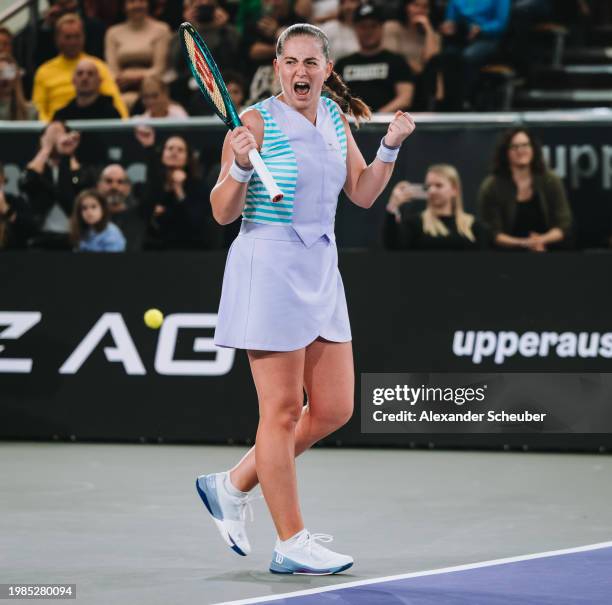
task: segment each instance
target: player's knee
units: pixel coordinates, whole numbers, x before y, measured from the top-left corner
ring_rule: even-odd
[[[317,409],[313,415],[315,420],[319,425],[325,427],[330,433],[338,429],[346,424],[352,416],[353,412],[353,402],[348,400],[344,401],[338,400],[330,405]]]
[[[295,396],[289,393],[280,393],[264,402],[264,405],[260,405],[260,422],[265,424],[272,425],[277,428],[287,430],[294,430],[301,416],[302,410],[302,402]]]

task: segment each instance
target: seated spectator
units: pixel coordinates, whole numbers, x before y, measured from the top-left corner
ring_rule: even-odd
[[[0,54],[0,120],[35,120],[37,116],[36,108],[25,100],[23,90],[21,78],[21,71],[15,60],[9,55],[4,55]]]
[[[405,19],[404,23],[394,20],[386,21],[383,27],[384,46],[388,50],[402,55],[410,67],[414,75],[415,91],[411,111],[430,111],[434,109],[436,100],[441,100],[443,95],[443,86],[439,63],[439,55],[441,51],[441,37],[435,30],[430,20],[430,0],[404,0]]]
[[[82,59],[77,64],[72,80],[76,93],[75,98],[64,107],[57,111],[52,118],[53,121],[58,120],[65,121],[69,120],[106,119],[120,119],[121,117],[114,105],[112,97],[100,94],[101,79],[96,64],[90,59]]]
[[[52,122],[45,129],[40,140],[40,148],[36,155],[28,164],[21,176],[19,184],[20,190],[26,197],[32,211],[39,232],[33,245],[40,247],[65,249],[69,247],[68,235],[69,231],[69,219],[76,194],[92,181],[87,168],[83,168],[76,157],[76,152],[80,142],[80,137],[78,132],[68,130],[62,122]]]
[[[567,247],[572,221],[572,215],[562,182],[555,174],[547,169],[540,145],[525,128],[514,128],[503,134],[495,151],[493,174],[487,177],[481,185],[479,197],[480,217],[492,232],[497,247],[508,249],[519,249],[543,252],[552,247]]]
[[[247,104],[248,106],[270,96],[280,92],[280,86],[274,72],[272,62],[276,55],[276,44],[278,37],[284,28],[303,20],[294,9],[288,0],[261,0],[261,15],[258,19],[248,22],[244,30],[243,41],[245,52],[250,61],[250,75],[252,75]]]
[[[110,221],[110,214],[105,198],[93,189],[86,189],[79,194],[75,201],[70,223],[70,239],[76,251],[101,252],[125,252],[126,242],[120,229]]]
[[[13,56],[13,36],[11,32],[8,28],[4,27],[0,27],[0,55],[6,55]]]
[[[96,66],[101,79],[101,83],[99,88],[100,94],[111,96],[114,101],[114,105],[122,117],[127,117],[127,111],[107,65],[98,58],[83,53],[84,41],[84,34],[82,21],[77,15],[67,14],[58,20],[56,26],[56,39],[59,55],[40,66],[36,72],[34,84],[33,101],[38,110],[40,119],[44,121],[49,121],[56,111],[62,108],[74,97],[76,92],[73,83],[74,71],[81,60],[90,59]]]
[[[170,99],[167,85],[157,76],[147,76],[143,81],[141,87],[141,101],[144,108],[144,113],[135,115],[134,117],[141,118],[164,118],[185,119],[189,117],[185,109],[180,105]]]
[[[104,55],[104,37],[106,25],[97,18],[85,15],[80,10],[78,0],[49,0],[49,6],[34,29],[31,24],[26,25],[15,37],[14,42],[15,49],[14,54],[19,64],[34,69],[53,58],[57,52],[55,37],[55,26],[59,19],[68,14],[76,14],[80,16],[84,25],[85,39],[85,52],[102,59]],[[34,73],[26,73],[24,84],[26,95],[30,96],[32,92],[33,79]],[[32,41],[35,36],[36,42],[32,57]]]
[[[320,25],[320,29],[326,34],[329,40],[330,54],[330,59],[335,62],[342,58],[359,51],[359,42],[354,27],[354,14],[361,4],[360,0],[341,0],[339,4],[339,9],[337,18],[328,20]]]
[[[380,8],[363,3],[356,12],[354,17],[355,27],[360,46],[359,51],[340,60],[335,66],[335,70],[347,84],[353,95],[360,98],[376,112],[389,113],[410,108],[414,92],[413,75],[409,66],[401,56],[383,49],[383,20]]]
[[[240,52],[240,35],[236,28],[230,23],[228,12],[219,6],[217,0],[184,0],[183,18],[192,24],[205,41],[222,73],[225,77],[227,69],[234,69],[241,63]],[[183,54],[181,43],[176,33],[170,43],[169,64],[172,96],[189,109],[190,115],[206,115],[210,112],[192,76]]]
[[[502,37],[508,26],[510,4],[510,0],[450,0],[447,6],[446,17],[440,28],[441,33],[445,36],[444,45],[445,96],[448,110],[462,110],[471,107],[480,70],[498,50]]]
[[[22,197],[9,194],[4,191],[5,181],[4,167],[0,163],[0,250],[19,249],[27,248],[29,238],[35,234],[36,230],[36,226],[30,209],[27,203]]]
[[[464,211],[463,206],[461,181],[458,173],[454,167],[446,164],[438,164],[430,167],[427,172],[425,181],[426,199],[426,209],[419,213],[404,212],[416,191],[404,180],[395,186],[388,204],[384,232],[384,243],[387,248],[397,250],[405,249],[422,250],[476,250],[488,247],[488,235],[482,224],[472,215]]]
[[[171,33],[168,25],[149,16],[148,0],[125,0],[126,22],[111,27],[107,32],[105,43],[105,57],[121,91],[126,104],[131,107],[137,99],[143,81],[146,77],[153,76],[161,77],[165,70]]]
[[[132,188],[128,175],[120,164],[111,164],[104,168],[100,175],[97,185],[97,190],[106,200],[110,215],[110,220],[119,227],[126,239],[127,251],[142,251],[147,224],[150,218],[132,194]]]
[[[136,136],[147,152],[147,180],[142,202],[152,215],[145,247],[151,249],[219,248],[223,240],[223,232],[213,219],[209,201],[210,191],[200,178],[197,160],[186,141],[181,136],[172,136],[167,139],[160,154],[154,150],[155,134],[152,128],[141,126],[136,129]]]

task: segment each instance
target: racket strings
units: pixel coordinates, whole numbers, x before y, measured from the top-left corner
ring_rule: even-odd
[[[198,78],[200,87],[208,96],[217,109],[221,116],[226,120],[228,119],[227,110],[219,88],[203,54],[200,50],[190,34],[185,30],[184,35],[185,45],[191,62],[195,69],[195,74]]]

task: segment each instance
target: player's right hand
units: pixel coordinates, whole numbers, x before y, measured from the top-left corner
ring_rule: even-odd
[[[241,126],[230,132],[230,145],[235,157],[237,164],[244,169],[251,169],[252,165],[248,156],[249,151],[253,149],[257,149],[257,143],[254,136],[246,126]]]

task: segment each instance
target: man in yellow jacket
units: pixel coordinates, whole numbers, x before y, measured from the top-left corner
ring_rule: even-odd
[[[72,80],[77,64],[83,59],[89,59],[96,64],[101,79],[100,94],[107,95],[113,98],[114,105],[123,119],[128,117],[127,109],[121,97],[120,92],[106,63],[99,59],[83,52],[85,39],[83,24],[79,16],[75,14],[67,14],[60,18],[55,25],[55,39],[59,52],[58,56],[44,63],[37,69],[35,76],[32,100],[38,111],[40,119],[44,121],[49,121],[56,111],[66,105],[76,94]]]

